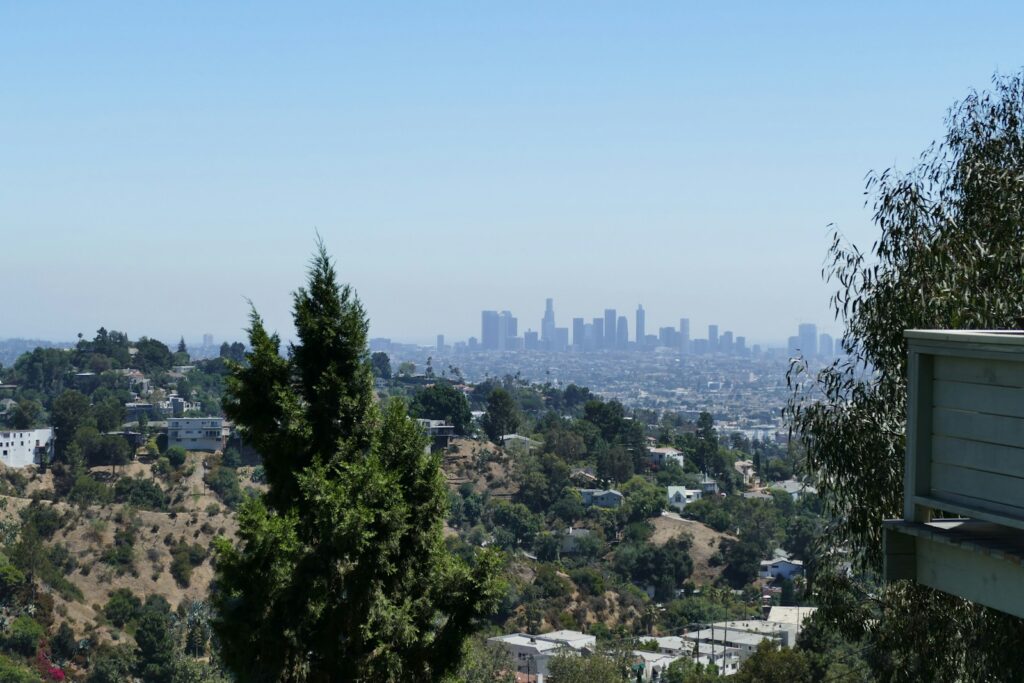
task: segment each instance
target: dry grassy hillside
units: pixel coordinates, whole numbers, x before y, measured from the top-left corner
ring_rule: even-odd
[[[93,468],[92,478],[112,484],[119,478],[132,477],[151,480],[169,495],[170,510],[163,512],[145,510],[118,503],[80,507],[61,502],[39,501],[40,506],[49,506],[61,514],[61,528],[45,543],[48,548],[65,545],[74,568],[64,576],[83,595],[62,597],[56,590],[44,587],[53,599],[55,612],[66,619],[79,637],[89,636],[98,640],[119,639],[123,636],[105,620],[102,610],[112,591],[125,587],[143,600],[150,594],[162,595],[174,609],[183,601],[205,600],[213,574],[210,555],[211,541],[218,536],[233,539],[238,528],[233,513],[202,481],[212,455],[201,453],[189,453],[184,466],[172,477],[157,477],[149,458],[141,458],[112,474],[109,468]],[[31,496],[53,491],[52,474],[33,472],[21,496],[0,495],[0,522],[20,523],[19,511],[31,504]],[[252,468],[239,468],[237,472],[242,488],[263,488],[251,482]],[[184,554],[183,547],[193,550],[188,562],[179,562],[178,577],[171,571],[175,561],[174,551]],[[119,543],[130,548],[115,555]]]

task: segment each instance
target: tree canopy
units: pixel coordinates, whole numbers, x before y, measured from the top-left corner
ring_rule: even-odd
[[[477,618],[490,612],[502,594],[493,553],[481,552],[469,564],[446,551],[441,530],[449,504],[437,454],[424,453],[425,437],[398,400],[379,408],[373,397],[371,367],[366,346],[368,324],[362,306],[349,286],[338,285],[335,269],[321,243],[311,262],[307,286],[294,293],[294,320],[298,340],[282,358],[278,335],[268,333],[256,311],[251,314],[250,351],[229,379],[225,413],[238,424],[246,441],[261,453],[269,489],[265,495],[245,500],[239,511],[239,545],[219,540],[215,627],[223,647],[224,660],[240,679],[252,681],[434,681],[457,669],[465,640]]]
[[[796,363],[789,374],[794,393],[786,412],[802,445],[831,522],[826,543],[845,550],[858,568],[878,572],[882,563],[881,521],[901,514],[907,387],[907,356],[904,329],[1019,329],[1024,320],[1024,106],[1024,76],[997,77],[990,92],[974,92],[950,110],[945,139],[929,148],[916,166],[904,174],[889,170],[870,176],[867,187],[880,235],[867,254],[836,233],[824,274],[839,286],[831,302],[844,327],[844,357],[809,378],[806,364]],[[839,574],[825,581],[818,598],[854,637],[869,633],[874,647],[868,658],[884,680],[997,680],[1010,671],[1024,671],[1024,653],[1007,645],[1024,635],[1024,621],[916,585],[895,584],[871,599],[872,587],[852,585]]]

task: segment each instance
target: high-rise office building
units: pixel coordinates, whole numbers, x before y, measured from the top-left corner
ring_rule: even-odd
[[[594,318],[592,322],[594,342],[594,348],[597,349],[604,348],[605,344],[605,337],[604,318]]]
[[[798,350],[804,357],[809,358],[816,357],[818,349],[818,338],[816,325],[808,323],[803,323],[798,326]]]
[[[617,318],[616,331],[616,342],[615,347],[619,349],[626,349],[628,346],[628,322],[626,316],[620,316]]]
[[[480,345],[483,350],[495,350],[499,348],[499,315],[497,311],[491,310],[484,310],[481,316],[481,332]]]
[[[678,344],[678,340],[679,334],[673,327],[663,327],[659,329],[658,343],[661,347],[672,348]]]
[[[583,348],[585,344],[585,320],[582,318],[573,318],[572,333],[573,331],[572,340],[572,344],[579,348]]]
[[[498,350],[511,350],[516,346],[517,330],[517,320],[510,311],[502,311],[498,319]]]
[[[538,350],[541,346],[538,335],[536,331],[529,330],[524,333],[524,348],[527,350]]]
[[[746,355],[747,352],[745,336],[737,336],[735,339],[734,350],[737,355]]]
[[[555,316],[553,308],[553,298],[547,298],[545,312],[542,320],[541,329],[541,334],[540,338],[544,345],[549,346],[553,343],[554,339],[555,321]]]
[[[713,353],[718,352],[719,338],[718,324],[712,324],[708,326],[708,352]]]
[[[828,333],[823,333],[819,335],[818,354],[820,358],[830,360],[835,357],[834,345],[835,346],[833,338]]]
[[[605,348],[615,348],[617,339],[616,328],[617,315],[615,309],[605,309],[604,314],[604,328]]]
[[[552,345],[549,350],[561,352],[567,351],[569,344],[569,328],[565,327],[556,327],[554,330],[554,335]]]
[[[436,351],[441,352],[445,351],[445,336],[442,334],[438,334],[436,337]]]
[[[690,320],[687,318],[681,318],[679,325],[680,349],[683,354],[689,353],[690,349]]]
[[[642,305],[638,305],[636,314],[635,338],[637,347],[643,347],[645,342],[645,312]]]
[[[730,331],[726,331],[719,337],[719,352],[727,355],[733,353],[733,333]]]

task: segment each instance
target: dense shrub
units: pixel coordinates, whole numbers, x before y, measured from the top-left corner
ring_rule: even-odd
[[[167,495],[157,483],[150,479],[136,478],[121,478],[114,487],[114,497],[117,502],[129,504],[141,509],[161,511],[167,508]]]
[[[141,606],[141,601],[129,589],[121,588],[112,593],[104,608],[104,614],[109,621],[119,628],[123,628],[125,624],[133,620],[137,615]]]
[[[6,643],[9,648],[25,656],[35,655],[39,640],[45,635],[45,630],[42,625],[27,615],[21,615],[14,619],[6,636]]]

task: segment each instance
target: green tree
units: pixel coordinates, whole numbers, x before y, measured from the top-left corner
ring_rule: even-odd
[[[805,364],[796,363],[789,374],[794,393],[786,414],[806,451],[806,468],[815,475],[825,510],[831,520],[825,540],[828,546],[844,548],[857,567],[878,572],[882,563],[881,520],[901,516],[907,394],[907,354],[903,331],[910,328],[1019,329],[1024,318],[1024,219],[1024,74],[996,78],[990,92],[973,92],[949,111],[945,139],[927,150],[918,165],[905,174],[888,171],[870,176],[867,187],[880,233],[868,254],[835,235],[825,273],[838,287],[831,303],[843,325],[844,358],[808,378]],[[873,653],[870,659],[878,677],[887,680],[994,680],[1024,669],[1024,651],[1005,644],[1017,641],[1024,630],[1023,621],[911,583],[887,586],[869,605],[878,609],[849,609],[848,594],[863,595],[873,588],[853,584],[839,576],[817,581],[819,602],[853,636],[871,632]]]
[[[104,616],[118,628],[122,628],[135,618],[141,606],[141,601],[128,588],[121,588],[113,592],[104,607]]]
[[[630,671],[632,662],[625,652],[614,656],[597,654],[586,656],[558,655],[551,659],[548,668],[552,680],[561,683],[623,683]]]
[[[457,669],[464,641],[477,619],[494,609],[503,591],[496,576],[498,557],[482,552],[471,567],[448,552],[443,541],[443,522],[448,502],[438,454],[424,453],[425,437],[399,400],[379,409],[373,397],[371,368],[366,348],[367,322],[361,304],[348,286],[341,286],[322,244],[310,266],[308,285],[294,294],[294,321],[298,339],[287,358],[281,356],[278,336],[268,334],[254,311],[249,332],[251,351],[229,379],[225,410],[262,457],[269,488],[264,495],[247,499],[239,511],[238,547],[223,539],[217,542],[217,589],[212,598],[224,660],[240,679],[251,681],[433,681]]]
[[[35,400],[27,399],[20,399],[14,409],[11,418],[11,426],[15,429],[30,429],[36,425],[40,420],[43,414],[43,409],[42,404]]]
[[[781,647],[773,640],[767,639],[760,643],[755,653],[745,661],[733,678],[736,683],[812,683],[810,665],[805,655],[797,649]]]
[[[520,422],[519,412],[513,397],[506,391],[500,387],[491,392],[487,402],[487,409],[482,421],[485,431],[492,442],[504,445],[503,436],[515,432]]]
[[[166,600],[160,596],[150,595],[140,613],[135,638],[137,646],[136,653],[136,671],[141,680],[154,683],[172,683],[176,653],[176,646],[172,630],[171,618]]]
[[[92,664],[90,674],[87,679],[88,683],[128,683],[133,680],[132,675],[136,660],[133,647],[126,644],[118,646],[101,645],[95,652],[92,658]]]
[[[715,468],[718,451],[718,437],[712,417],[708,412],[701,412],[698,418],[696,434],[696,449],[694,455],[694,461],[699,471],[709,474],[716,474]]]
[[[467,433],[472,418],[468,401],[464,394],[447,381],[439,381],[417,393],[411,402],[410,413],[416,417],[428,419],[441,419],[453,424],[456,433],[462,435]]]
[[[55,399],[51,411],[51,416],[54,426],[56,439],[55,444],[55,457],[59,459],[63,457],[66,450],[80,427],[89,423],[91,419],[90,410],[90,401],[85,395],[76,390],[66,390]]]
[[[374,352],[371,357],[372,368],[374,376],[386,380],[391,379],[392,371],[389,354],[383,352]]]

